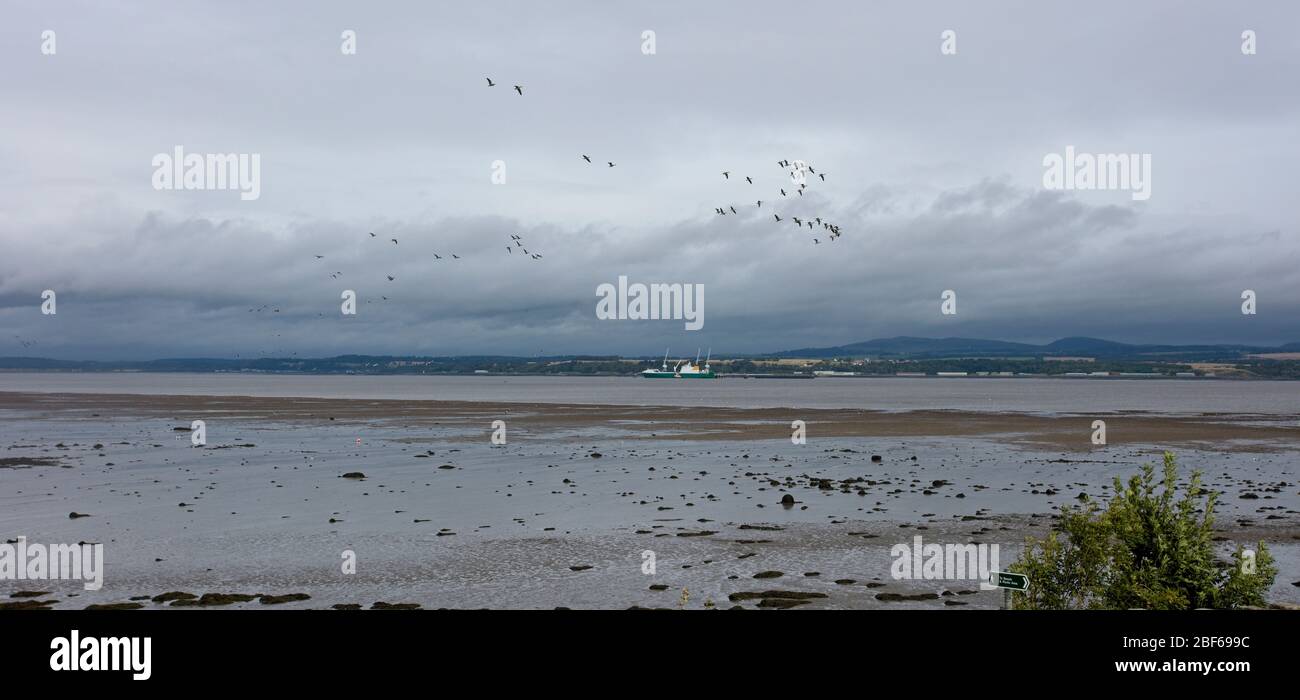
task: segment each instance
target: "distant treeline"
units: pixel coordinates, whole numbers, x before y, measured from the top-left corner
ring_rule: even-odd
[[[64,361],[35,358],[0,358],[0,370],[53,371],[242,372],[326,374],[429,375],[517,374],[540,375],[582,375],[631,376],[646,368],[659,366],[661,359],[628,359],[610,356],[574,356],[535,358],[495,356],[431,357],[399,357],[350,355],[331,358],[168,359],[139,362]],[[1056,376],[1072,373],[1128,373],[1174,375],[1178,373],[1213,374],[1224,377],[1300,379],[1300,360],[1238,360],[1207,371],[1182,363],[1127,360],[1046,360],[1039,358],[982,358],[858,360],[852,359],[790,360],[743,358],[739,359],[713,359],[712,369],[719,374],[807,375],[817,371],[849,372],[873,377],[909,373],[935,374],[945,372],[1026,374]]]
[[[1193,372],[1191,365],[1129,361],[1085,361],[1026,359],[972,358],[968,359],[894,360],[854,364],[849,361],[832,361],[821,363],[814,370],[849,371],[871,375],[889,375],[901,372],[934,374],[939,372],[996,373],[1004,372],[1051,375],[1098,372],[1174,374],[1181,372]]]

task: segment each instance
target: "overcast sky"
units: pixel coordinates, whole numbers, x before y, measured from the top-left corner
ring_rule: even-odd
[[[1300,5],[1294,2],[788,2],[312,2],[5,2],[0,24],[0,354],[85,359],[274,355],[623,353],[763,352],[900,335],[985,337],[1036,343],[1079,334],[1132,342],[1299,342]],[[624,275],[631,281],[703,284],[705,326],[686,332],[682,320],[597,320],[596,287]],[[1087,153],[1151,154],[1150,199],[1136,202],[1128,191],[1045,190],[1043,158],[1068,146]],[[153,158],[178,146],[187,152],[259,154],[260,198],[249,202],[230,190],[155,190]],[[818,173],[799,197],[780,160],[806,160]],[[841,227],[837,241],[791,222],[818,216]],[[361,297],[355,317],[339,313],[345,288]],[[940,314],[942,291],[957,292],[957,315]],[[1245,289],[1257,292],[1257,315],[1240,313]],[[57,314],[41,315],[41,293],[57,293]],[[956,31],[956,54],[941,53],[943,31]],[[506,250],[512,234],[541,259]],[[1241,52],[1245,30],[1256,31],[1257,54]],[[344,30],[356,31],[356,54],[342,52]],[[506,184],[492,184],[494,160],[506,163]],[[43,53],[45,30],[54,31],[55,54]],[[643,53],[645,30],[654,31],[654,54]]]

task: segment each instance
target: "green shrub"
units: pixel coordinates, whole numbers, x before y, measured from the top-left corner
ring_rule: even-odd
[[[1165,452],[1163,476],[1158,483],[1153,466],[1146,465],[1125,484],[1116,477],[1114,494],[1104,511],[1086,497],[1080,506],[1063,508],[1058,526],[1044,539],[1028,538],[1022,558],[1008,569],[1029,576],[1029,591],[1012,593],[1014,609],[1168,609],[1229,608],[1264,605],[1264,597],[1278,572],[1264,542],[1258,543],[1253,574],[1243,571],[1243,548],[1239,546],[1228,563],[1215,560],[1212,521],[1217,495],[1202,488],[1200,471],[1195,472],[1178,498],[1178,468],[1173,454]]]

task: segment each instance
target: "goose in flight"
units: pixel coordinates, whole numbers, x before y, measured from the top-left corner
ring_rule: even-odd
[[[518,85],[513,85],[514,89],[521,97],[523,93],[522,89],[522,86]]]

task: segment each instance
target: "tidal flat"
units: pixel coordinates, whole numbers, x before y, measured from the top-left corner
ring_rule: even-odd
[[[1224,555],[1239,543],[1267,542],[1280,566],[1270,602],[1300,603],[1300,431],[1291,415],[1163,415],[1137,411],[1107,416],[1109,445],[1092,445],[1088,416],[933,410],[787,409],[320,398],[0,392],[0,540],[104,544],[104,587],[91,592],[75,581],[0,581],[0,602],[61,609],[105,605],[147,609],[181,607],[306,608],[414,606],[425,608],[997,608],[1001,592],[981,590],[977,579],[895,579],[891,549],[900,543],[997,544],[1002,569],[1016,559],[1026,537],[1046,533],[1060,507],[1108,497],[1114,477],[1126,478],[1167,450],[1175,452],[1185,475],[1199,468],[1208,487],[1221,493],[1215,522]],[[792,420],[806,422],[806,444],[791,444]],[[194,420],[204,421],[205,446],[190,444]],[[504,423],[504,444],[493,444],[494,420]]]

